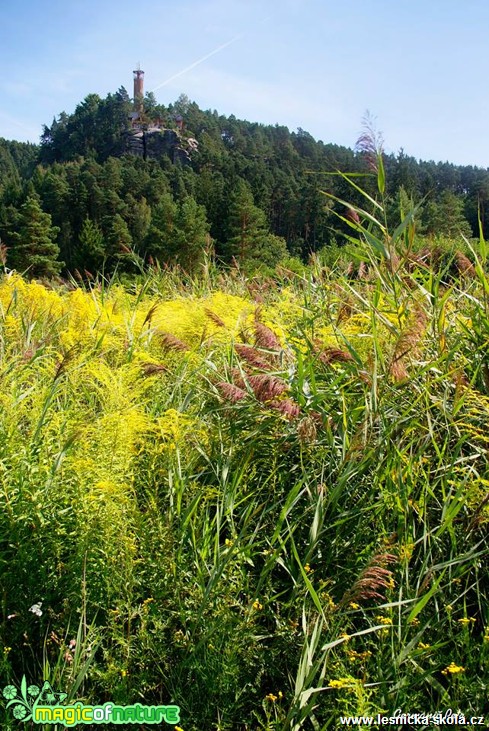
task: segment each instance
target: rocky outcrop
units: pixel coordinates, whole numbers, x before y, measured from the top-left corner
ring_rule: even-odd
[[[194,145],[188,145],[189,149],[185,149],[182,145],[182,140],[177,131],[169,129],[149,126],[147,129],[133,129],[127,133],[126,146],[126,151],[133,154],[143,157],[145,159],[156,159],[164,155],[168,156],[173,162],[187,165],[191,163],[190,151],[198,148]]]

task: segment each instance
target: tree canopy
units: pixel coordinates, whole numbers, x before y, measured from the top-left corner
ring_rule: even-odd
[[[43,131],[40,146],[0,140],[0,236],[7,249],[7,266],[19,266],[21,246],[25,246],[27,210],[50,217],[43,222],[52,247],[47,257],[66,270],[121,266],[120,252],[130,248],[141,257],[193,269],[212,242],[216,256],[225,263],[237,261],[246,268],[272,265],[288,254],[306,259],[312,252],[344,240],[347,229],[335,213],[345,214],[339,204],[331,205],[324,191],[357,204],[364,204],[337,171],[359,174],[362,187],[374,191],[375,179],[362,152],[317,140],[301,128],[293,133],[283,126],[263,125],[221,115],[216,111],[204,111],[184,95],[167,107],[158,104],[153,96],[147,98],[137,131],[130,120],[131,102],[124,87],[104,99],[90,93],[70,115],[62,111]],[[391,210],[397,212],[402,195],[420,205],[419,230],[429,235],[464,236],[478,235],[478,215],[487,236],[489,232],[489,169],[417,160],[401,152],[384,156]],[[43,251],[47,252],[47,238],[43,238]]]

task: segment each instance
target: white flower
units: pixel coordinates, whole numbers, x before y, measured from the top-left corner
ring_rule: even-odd
[[[42,616],[42,612],[41,608],[42,604],[42,600],[41,602],[36,603],[29,608],[29,611],[39,617]]]

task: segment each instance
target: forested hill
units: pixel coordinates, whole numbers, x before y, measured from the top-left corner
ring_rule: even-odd
[[[124,88],[104,99],[91,93],[71,114],[62,113],[43,132],[40,146],[0,140],[0,235],[8,268],[28,269],[32,276],[47,276],[76,269],[92,272],[115,267],[130,267],[135,254],[144,260],[181,264],[187,271],[195,268],[210,249],[224,262],[238,261],[244,269],[272,265],[289,254],[306,260],[310,253],[336,242],[342,244],[342,225],[322,192],[326,190],[355,203],[350,186],[334,172],[363,173],[362,186],[375,190],[364,153],[315,139],[301,128],[292,133],[285,126],[267,126],[205,111],[183,96],[167,108],[157,104],[154,96],[146,94],[141,124],[136,130],[130,120],[132,104]],[[433,236],[477,235],[479,206],[485,233],[489,233],[489,170],[469,166],[419,161],[402,153],[384,156],[392,217],[396,216],[402,197],[422,202],[418,231]]]

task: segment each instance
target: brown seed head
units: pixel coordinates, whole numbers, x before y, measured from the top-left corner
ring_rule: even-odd
[[[220,382],[216,384],[216,385],[219,390],[224,398],[232,403],[235,403],[245,398],[247,395],[246,391],[233,384],[225,382]]]
[[[179,351],[185,351],[189,350],[189,346],[181,340],[176,337],[170,333],[160,333],[158,337],[163,346],[169,349]]]

